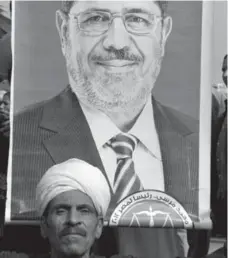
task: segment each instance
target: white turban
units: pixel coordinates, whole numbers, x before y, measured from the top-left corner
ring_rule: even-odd
[[[41,217],[50,201],[60,194],[67,191],[74,190],[79,190],[84,193],[88,195],[92,200],[95,207],[99,215],[105,216],[111,198],[109,186],[106,179],[101,171],[97,168],[89,164],[84,161],[77,159],[70,159],[62,163],[52,166],[43,176],[37,186],[36,192],[36,196],[37,210]]]

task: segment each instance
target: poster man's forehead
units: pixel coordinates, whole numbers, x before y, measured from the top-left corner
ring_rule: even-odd
[[[132,5],[138,5],[142,6],[143,5],[148,8],[153,8],[153,12],[155,8],[156,13],[157,12],[161,11],[162,14],[166,13],[167,9],[167,6],[168,2],[166,1],[155,1],[151,0],[149,1],[145,1],[131,0],[133,1],[125,0],[119,0],[115,1],[109,0],[93,0],[87,1],[89,0],[84,0],[76,1],[78,0],[72,1],[66,0],[62,0],[62,10],[65,12],[69,12],[74,3],[81,4],[78,6],[78,12],[80,12],[80,10],[84,4],[84,9],[87,5],[88,7],[93,5],[102,6],[106,5],[110,7],[111,5],[113,9],[113,7],[119,5],[127,6]]]

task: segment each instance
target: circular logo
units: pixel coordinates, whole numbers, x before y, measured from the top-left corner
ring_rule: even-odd
[[[193,224],[191,219],[181,204],[172,197],[163,192],[158,191],[154,190],[148,190],[144,191],[138,192],[127,197],[119,203],[113,212],[110,218],[109,223],[110,226],[116,226],[149,227],[162,227],[175,228],[173,227],[182,228],[192,228]]]

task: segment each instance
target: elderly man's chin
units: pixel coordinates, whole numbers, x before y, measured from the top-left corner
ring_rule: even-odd
[[[77,243],[71,242],[73,243],[64,244],[61,249],[61,253],[65,255],[63,256],[70,257],[79,256],[83,255],[86,251],[82,244],[83,243]]]

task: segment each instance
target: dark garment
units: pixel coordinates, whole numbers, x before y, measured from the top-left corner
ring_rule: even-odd
[[[0,133],[0,240],[3,235],[3,229],[4,221],[5,209],[6,191],[6,182],[7,172],[8,162],[9,144],[9,138],[4,135]]]
[[[0,252],[0,258],[50,258],[50,254],[30,254],[11,252]],[[97,256],[91,255],[90,258],[106,258],[102,256]],[[118,257],[114,257],[117,258],[127,258],[129,257],[116,256]],[[129,258],[131,258],[130,256]]]
[[[216,168],[218,180],[218,187],[216,197],[217,198],[216,205],[214,210],[215,222],[215,228],[217,233],[222,235],[227,238],[227,109],[223,115],[223,120],[221,129],[218,138],[217,146],[216,151]]]
[[[204,256],[208,252],[210,243],[209,238],[210,240],[210,231],[208,230],[189,230],[188,233],[188,242],[190,246],[188,253],[188,257],[195,258],[200,258]]]
[[[9,129],[10,131],[9,124],[9,105],[11,104],[6,105],[2,105],[2,103],[0,100],[0,152],[0,239],[3,235],[3,230],[4,218],[5,210],[6,190],[6,184],[7,170],[8,164],[9,144]],[[5,124],[7,121],[7,125]]]
[[[20,113],[14,118],[13,143],[13,162],[12,166],[13,180],[12,197],[16,199],[23,200],[31,210],[35,208],[33,203],[27,199],[33,197],[31,190],[26,197],[25,192],[20,183],[21,178],[27,180],[28,185],[35,186],[38,182],[46,170],[55,164],[62,162],[70,158],[79,158],[97,167],[101,170],[105,177],[107,176],[100,156],[86,119],[82,111],[77,98],[72,92],[69,86],[68,88],[52,99],[36,105],[27,109]],[[153,107],[155,124],[158,134],[163,164],[165,187],[165,192],[178,200],[189,214],[193,221],[197,221],[197,215],[199,211],[198,192],[191,189],[198,189],[198,134],[199,128],[196,121],[180,112],[165,106],[153,99]],[[12,211],[15,219],[24,211],[19,202],[12,206]],[[113,192],[111,187],[110,191]]]
[[[225,111],[225,112],[223,115],[223,121],[220,133],[219,134],[216,153],[217,162],[217,166],[216,166],[218,174],[219,179],[219,183],[219,187],[223,187],[223,189],[217,189],[225,192],[221,194],[225,194],[227,190],[227,185],[224,183],[227,182],[227,111]],[[220,183],[222,183],[223,180],[224,184],[221,184]]]
[[[9,142],[9,138],[5,136],[0,133],[0,174],[1,175],[3,175],[2,179],[1,176],[0,177],[0,189],[5,189],[5,186],[3,177],[5,176],[6,176],[7,170],[8,160]],[[0,199],[1,197],[1,192],[0,194]]]
[[[3,229],[5,209],[6,189],[6,178],[8,162],[9,142],[9,125],[6,127],[5,122],[9,121],[9,112],[6,112],[5,114],[5,108],[2,107],[2,100],[0,100],[0,240],[3,234]],[[11,33],[9,32],[0,39],[0,81],[10,79],[12,65],[11,42]],[[10,91],[10,87],[8,83],[0,83],[0,90]],[[9,111],[9,105],[8,107],[8,111]]]
[[[211,207],[212,211],[213,231],[212,235],[222,234],[226,237],[227,210],[226,212],[227,203],[226,205],[227,199],[226,181],[227,175],[227,113],[226,109],[223,114],[219,116],[219,105],[216,99],[213,94],[212,99],[212,123],[211,146]],[[221,198],[221,192],[225,196]],[[220,196],[218,195],[220,192]]]
[[[36,254],[29,254],[13,252],[0,252],[0,258],[50,258],[50,255],[48,254],[44,255]],[[134,257],[130,255],[128,256],[118,255],[114,255],[109,258],[136,258],[138,257]],[[91,255],[90,258],[105,258],[107,257],[103,256]]]
[[[20,258],[18,257],[23,258],[49,258],[51,257],[50,254],[25,254],[19,253],[21,254],[14,252],[3,252],[1,253],[0,254],[0,258]],[[109,258],[136,258],[138,257],[134,257],[130,255],[128,256],[117,255],[113,255],[113,256]],[[103,256],[98,256],[93,254],[91,254],[90,258],[107,258]]]

